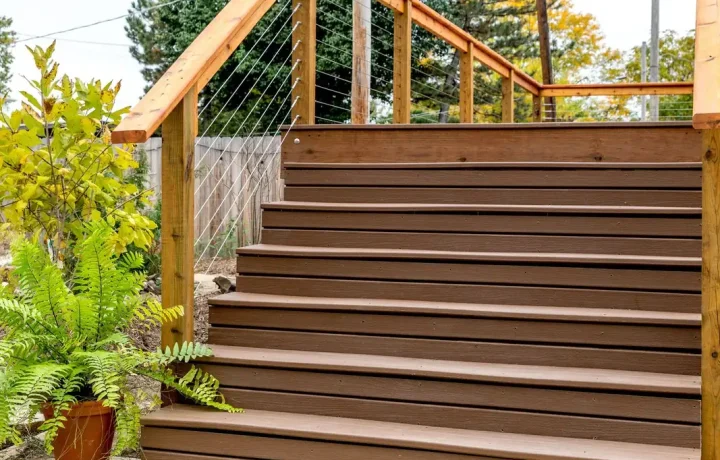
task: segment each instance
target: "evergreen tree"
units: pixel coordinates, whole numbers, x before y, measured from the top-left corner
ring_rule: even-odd
[[[4,96],[9,90],[9,83],[11,76],[10,69],[14,59],[11,51],[15,41],[15,33],[10,29],[12,25],[12,19],[8,17],[0,16],[0,97]]]

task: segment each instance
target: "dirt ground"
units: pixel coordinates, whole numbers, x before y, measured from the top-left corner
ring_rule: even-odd
[[[198,277],[203,280],[196,288],[194,319],[195,323],[194,333],[196,342],[206,343],[208,339],[209,317],[208,299],[220,294],[213,282],[208,280],[213,277],[206,275]],[[25,444],[0,451],[0,460],[49,460],[53,458],[48,456],[44,452],[42,435],[29,437]],[[160,328],[154,328],[147,331],[142,330],[131,331],[130,335],[138,346],[148,350],[155,350],[160,344]],[[221,274],[232,278],[236,272],[236,258],[217,260],[212,267],[212,274]],[[137,378],[131,383],[136,389],[141,389],[148,394],[154,394],[159,392],[160,388],[156,382],[142,378]],[[128,453],[126,457],[117,457],[112,460],[138,459],[140,454],[134,453]],[[205,273],[208,266],[201,263],[198,267],[197,273]]]

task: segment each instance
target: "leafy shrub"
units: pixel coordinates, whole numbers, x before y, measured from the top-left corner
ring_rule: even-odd
[[[52,260],[64,263],[68,272],[73,266],[71,247],[83,238],[85,221],[106,221],[117,230],[115,251],[122,254],[131,243],[140,248],[148,248],[153,238],[153,222],[137,210],[137,202],[147,203],[147,193],[125,179],[125,174],[138,164],[133,159],[132,145],[117,147],[111,144],[110,126],[119,122],[126,109],[114,110],[115,100],[121,86],[94,80],[87,83],[58,76],[59,66],[52,58],[55,44],[44,50],[39,47],[29,48],[41,78],[29,82],[37,94],[23,93],[22,108],[7,114],[2,108],[6,99],[0,96],[0,181],[0,206],[4,220],[0,227],[0,232],[37,236],[48,245]]]
[[[55,265],[41,246],[20,238],[12,248],[16,294],[0,297],[0,327],[7,333],[0,343],[0,445],[7,441],[20,442],[19,434],[14,427],[13,418],[27,408],[26,417],[33,417],[47,403],[53,406],[55,416],[44,423],[40,429],[46,432],[46,447],[51,450],[52,442],[66,419],[63,414],[72,404],[85,400],[99,400],[116,411],[117,423],[116,453],[138,444],[140,410],[138,403],[143,400],[158,404],[158,398],[132,392],[127,377],[138,375],[154,379],[199,403],[226,411],[237,411],[226,403],[218,391],[219,381],[194,366],[182,377],[176,377],[170,365],[212,355],[211,349],[203,344],[188,343],[153,352],[143,351],[132,344],[127,330],[155,326],[183,315],[182,306],[164,310],[156,300],[140,295],[146,276],[137,270],[143,266],[142,256],[129,252],[119,257],[114,250],[121,236],[102,222],[85,225],[84,233],[88,236],[75,247],[76,266],[72,277],[64,281],[62,270]]]

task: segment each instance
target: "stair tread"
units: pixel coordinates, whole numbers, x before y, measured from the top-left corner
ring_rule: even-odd
[[[175,404],[143,417],[142,424],[147,427],[157,427],[249,433],[336,442],[354,443],[474,455],[495,456],[502,458],[537,460],[635,460],[652,459],[675,460],[700,460],[699,450],[695,449],[554,437],[433,427],[325,416],[251,410],[241,413],[231,414],[194,406]]]
[[[683,215],[700,216],[702,209],[698,207],[662,207],[628,206],[552,205],[508,205],[486,204],[454,204],[396,203],[338,203],[286,201],[262,204],[262,208],[268,210],[329,211],[368,212],[421,212],[426,213],[437,212],[474,212],[517,213],[558,214],[642,215]]]
[[[439,260],[500,262],[509,262],[530,264],[543,263],[613,265],[642,265],[682,267],[699,267],[701,263],[701,257],[690,257],[598,254],[518,252],[472,252],[402,249],[349,248],[258,244],[237,249],[237,254],[244,255],[274,255],[297,257],[382,259]]]
[[[689,326],[700,326],[701,314],[657,311],[584,308],[462,303],[427,301],[383,299],[370,299],[292,296],[241,292],[233,292],[209,299],[210,305],[258,308],[301,309],[348,312],[348,311],[447,316],[506,318],[581,322]]]
[[[255,348],[213,345],[214,356],[200,361],[236,365],[265,366],[299,369],[305,369],[389,375],[404,375],[510,384],[601,390],[675,394],[698,396],[700,392],[700,376],[692,376],[615,370],[527,365],[464,362],[387,356]]]
[[[619,162],[487,162],[464,162],[410,163],[319,163],[297,162],[287,162],[282,165],[287,169],[422,169],[523,169],[527,168],[548,169],[619,169],[623,170],[646,169],[694,169],[701,170],[702,164],[698,162],[637,163]]]

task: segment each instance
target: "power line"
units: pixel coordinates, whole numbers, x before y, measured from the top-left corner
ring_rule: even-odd
[[[81,44],[99,45],[106,46],[124,47],[128,48],[133,45],[128,44],[101,42],[81,40],[62,38],[44,37],[44,38],[57,40],[59,41],[76,43]],[[17,33],[17,35],[28,37],[28,40],[40,39],[40,37],[36,37],[30,34]]]
[[[137,13],[130,13],[123,15],[106,19],[83,25],[38,36],[34,36],[24,39],[15,42],[18,43],[37,39],[50,37],[56,35],[87,28],[106,23],[122,19],[139,14],[144,13],[175,4],[188,1],[189,0],[173,0],[168,2],[159,4],[142,10]]]

